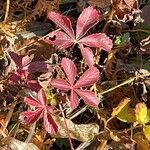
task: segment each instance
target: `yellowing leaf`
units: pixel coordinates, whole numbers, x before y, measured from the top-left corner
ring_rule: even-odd
[[[149,142],[150,140],[150,125],[145,126],[143,127],[143,131],[145,135],[145,136],[148,140]]]
[[[138,103],[136,106],[135,112],[136,116],[136,120],[139,124],[143,124],[148,123],[146,122],[150,120],[147,118],[147,111],[148,113],[147,108],[145,104],[146,103]]]
[[[129,108],[127,109],[122,109],[122,110],[119,114],[118,112],[117,118],[123,122],[125,122],[132,123],[136,121],[135,113],[133,109]]]
[[[126,107],[127,105],[130,101],[130,99],[128,98],[126,98],[122,100],[117,107],[113,109],[113,111],[111,115],[112,115],[112,117],[116,116],[121,112],[124,107],[125,109],[125,105]]]

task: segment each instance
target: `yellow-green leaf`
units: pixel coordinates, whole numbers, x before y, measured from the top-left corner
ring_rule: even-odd
[[[47,95],[48,103],[52,105],[53,106],[57,105],[57,100],[55,96],[52,92],[47,92]]]
[[[148,140],[149,142],[150,140],[150,125],[147,125],[143,127],[143,131],[145,135],[145,136]]]
[[[122,109],[122,110],[119,114],[118,112],[117,118],[123,122],[134,123],[136,120],[135,113],[133,109],[129,108],[127,109]]]
[[[147,115],[148,110],[147,112],[147,108],[145,104],[146,103],[138,103],[136,106],[135,113],[136,117],[136,121],[140,124],[144,124],[148,122],[146,121],[149,121]]]
[[[122,100],[116,108],[114,108],[112,114],[111,113],[112,117],[118,116],[117,115],[122,111],[123,107],[124,109],[126,105],[126,108],[128,103],[129,105],[130,99],[129,98],[126,98]]]

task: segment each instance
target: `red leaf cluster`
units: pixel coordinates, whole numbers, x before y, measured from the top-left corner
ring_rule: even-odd
[[[17,71],[16,69],[11,75],[9,79],[11,83],[12,82],[15,83],[19,81],[19,80],[23,80],[25,85],[30,89],[35,91],[39,91],[41,87],[37,81],[32,79],[31,74],[35,73],[36,72],[44,72],[48,71],[48,65],[42,62],[38,61],[36,61],[32,62],[33,58],[33,55],[29,56],[28,55],[23,57],[22,59],[17,53],[11,52],[9,52],[10,56],[15,63],[17,67]]]
[[[86,59],[85,60],[89,67],[91,67],[94,65],[94,61],[93,54],[90,48],[89,47],[101,48],[107,51],[110,51],[112,47],[112,41],[103,33],[97,33],[86,36],[85,35],[88,31],[98,23],[100,15],[99,14],[97,10],[92,7],[89,7],[85,9],[84,10],[80,15],[77,21],[76,30],[75,34],[74,31],[72,27],[70,19],[65,16],[62,15],[54,12],[50,12],[48,15],[48,18],[54,22],[59,28],[60,26],[60,30],[58,30],[51,32],[45,40],[47,42],[50,44],[52,44],[58,46],[58,48],[63,49],[71,47],[74,44],[78,44],[84,59]]]
[[[37,93],[37,99],[30,96],[30,97],[25,98],[25,103],[31,106],[34,106],[36,109],[33,111],[26,111],[21,113],[21,118],[25,118],[22,121],[22,123],[27,124],[32,124],[37,121],[39,120],[39,118],[43,116],[44,127],[48,133],[53,134],[55,134],[57,132],[58,128],[54,120],[50,114],[52,111],[53,113],[52,107],[47,105],[47,99],[45,94],[42,89]]]
[[[98,81],[99,77],[99,71],[96,67],[92,67],[85,71],[78,81],[77,80],[75,84],[75,78],[77,75],[77,69],[75,65],[71,60],[67,58],[63,58],[61,64],[64,71],[67,77],[68,81],[66,81],[62,79],[54,79],[51,83],[53,86],[64,91],[71,91],[70,102],[71,102],[71,106],[74,110],[79,104],[79,95],[84,101],[84,102],[94,107],[97,107],[99,103],[99,102],[94,92],[88,91],[90,90],[84,90],[80,88],[87,87],[88,87],[92,85]]]

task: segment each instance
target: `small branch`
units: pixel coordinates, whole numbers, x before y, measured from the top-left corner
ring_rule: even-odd
[[[71,150],[74,150],[73,145],[71,139],[71,138],[67,124],[64,112],[63,111],[61,104],[59,104],[59,107],[61,112],[64,119],[65,127],[66,125],[66,130],[68,135],[69,141],[71,148]]]
[[[134,81],[137,77],[133,77],[133,78],[127,80],[118,85],[111,88],[103,92],[99,93],[101,95],[105,94],[118,88],[122,86],[130,83]]]
[[[9,111],[6,116],[5,121],[5,123],[3,129],[4,130],[7,128],[8,124],[9,123],[13,113],[15,107],[17,103],[17,101],[18,100],[14,99],[13,103],[12,103]]]
[[[48,34],[44,36],[35,41],[34,41],[27,45],[17,50],[17,52],[19,52],[27,48],[28,47],[32,46],[33,44],[42,40],[45,40],[43,39],[49,36],[49,34]],[[57,29],[57,30],[54,31],[56,32],[60,30],[61,29]]]
[[[141,29],[137,29],[133,30],[125,30],[122,32],[142,32],[150,34],[150,31],[149,30]]]
[[[86,105],[85,107],[84,107],[76,113],[72,115],[69,119],[71,120],[75,118],[82,113],[86,111],[87,107]]]
[[[32,46],[33,44],[37,42],[42,40],[48,36],[49,35],[46,35],[40,38],[36,41],[34,41],[27,45],[17,50],[17,52],[19,52],[27,48],[28,47]]]
[[[112,20],[113,16],[115,12],[116,11],[112,8],[109,13],[108,15],[108,19],[107,17],[106,22],[102,31],[103,32],[105,32],[108,26],[108,25]]]
[[[10,1],[11,0],[7,0],[6,8],[4,20],[3,22],[5,23],[7,19],[9,13]]]
[[[29,143],[31,140],[34,134],[35,129],[36,125],[36,122],[34,123],[33,124],[30,128],[30,130],[28,136],[25,141],[27,143]]]

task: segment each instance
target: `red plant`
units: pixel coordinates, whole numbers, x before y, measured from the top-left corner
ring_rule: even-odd
[[[15,83],[18,82],[21,78],[24,81],[28,88],[32,89],[32,90],[36,91],[40,90],[41,86],[39,85],[37,81],[32,79],[31,74],[37,72],[44,72],[48,71],[49,68],[48,67],[45,63],[38,61],[31,62],[33,59],[33,55],[29,56],[26,56],[22,58],[18,54],[13,52],[9,52],[10,56],[15,63],[17,67],[17,68],[11,75],[9,79],[10,81]]]
[[[75,78],[77,75],[77,69],[75,65],[71,60],[67,58],[63,58],[61,64],[62,67],[68,79],[68,81],[66,81],[62,79],[55,79],[51,81],[51,84],[55,87],[62,90],[66,91],[70,91],[71,89],[70,103],[71,101],[71,106],[74,110],[79,104],[79,100],[78,96],[80,96],[84,101],[86,103],[94,107],[97,107],[99,103],[99,102],[96,97],[94,92],[88,91],[90,90],[84,90],[80,88],[85,87],[87,87],[92,85],[98,81],[99,77],[99,71],[96,67],[92,67],[85,71],[78,81],[77,80],[75,84]]]
[[[48,34],[48,37],[44,40],[50,44],[54,44],[55,45],[59,47],[57,48],[63,49],[68,48],[74,44],[78,44],[81,50],[82,55],[89,67],[92,67],[94,64],[93,53],[89,47],[101,48],[107,51],[110,51],[112,47],[112,40],[111,40],[103,33],[97,33],[86,36],[85,35],[89,30],[90,29],[98,23],[100,17],[97,10],[92,7],[89,7],[85,9],[84,10],[80,15],[77,21],[76,30],[76,35],[75,35],[70,21],[67,17],[60,14],[54,12],[50,12],[48,15],[49,20],[50,19],[64,31],[58,30],[54,31]],[[88,47],[84,47],[84,45],[87,46],[89,46]]]
[[[37,99],[30,96],[30,97],[25,98],[25,103],[31,106],[34,106],[36,108],[35,111],[26,111],[21,113],[21,118],[25,118],[22,121],[23,124],[27,124],[28,125],[32,124],[37,121],[38,121],[42,114],[43,114],[44,118],[43,121],[44,119],[44,127],[48,133],[53,134],[55,134],[57,132],[58,128],[55,122],[50,114],[53,110],[52,107],[47,105],[47,101],[48,102],[45,94],[42,89],[37,93]]]

